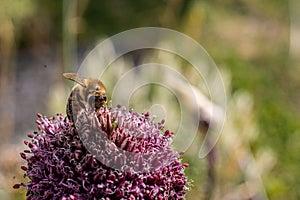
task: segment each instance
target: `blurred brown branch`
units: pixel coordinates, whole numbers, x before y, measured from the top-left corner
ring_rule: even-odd
[[[0,116],[0,131],[2,135],[2,140],[1,138],[0,146],[7,143],[12,135],[14,130],[14,98],[15,94],[14,81],[14,65],[13,60],[15,49],[15,40],[14,27],[12,22],[10,18],[5,18],[0,20],[1,24],[0,35],[0,60],[1,64],[0,73],[0,111],[1,109]]]
[[[204,193],[202,198],[206,200],[212,199],[213,193],[215,188],[216,180],[216,171],[217,153],[215,149],[216,148],[215,143],[208,133],[208,128],[220,125],[223,121],[223,118],[226,112],[217,105],[212,102],[198,89],[196,87],[178,83],[179,80],[175,79],[174,76],[168,76],[167,78],[170,84],[177,85],[175,89],[183,99],[184,103],[191,111],[200,113],[199,130],[199,136],[202,138],[207,138],[206,147],[204,148],[211,149],[206,157],[207,161],[207,176],[203,186],[204,188]],[[195,101],[192,99],[196,97],[197,101],[197,106],[190,103]],[[190,89],[187,87],[191,87],[194,93],[189,93]]]

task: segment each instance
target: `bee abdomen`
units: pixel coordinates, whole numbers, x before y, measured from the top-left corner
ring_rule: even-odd
[[[80,95],[78,89],[77,91],[76,89],[72,91],[68,99],[68,101],[66,111],[68,118],[70,121],[75,122],[77,119],[78,113],[79,115],[80,110],[85,109],[86,105],[85,105],[84,101]]]

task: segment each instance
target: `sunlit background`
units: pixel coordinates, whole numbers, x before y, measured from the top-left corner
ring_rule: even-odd
[[[134,28],[148,26],[170,28],[186,34],[202,45],[212,57],[222,74],[227,95],[227,119],[221,136],[211,155],[203,159],[198,158],[199,147],[205,135],[201,130],[184,156],[183,161],[191,164],[186,170],[190,183],[190,189],[187,193],[186,199],[300,199],[300,86],[300,28],[299,3],[295,0],[250,0],[207,0],[203,1],[167,0],[137,1],[125,0],[98,1],[84,0],[43,1],[33,0],[0,0],[0,135],[0,199],[25,199],[25,190],[12,190],[13,184],[23,181],[23,173],[19,166],[22,162],[18,152],[24,148],[23,141],[27,134],[35,130],[36,112],[49,116],[65,112],[66,101],[72,85],[61,77],[62,72],[76,72],[86,55],[101,41],[119,32]],[[149,49],[133,52],[120,58],[107,71],[103,81],[110,92],[118,78],[127,68],[154,61],[174,67],[204,94],[208,94],[202,80],[183,59],[169,53]],[[164,104],[168,114],[167,128],[176,130],[180,116],[180,111],[175,97],[169,91],[149,85],[141,88],[134,94],[130,105],[135,109],[142,112],[148,109],[154,104]]]

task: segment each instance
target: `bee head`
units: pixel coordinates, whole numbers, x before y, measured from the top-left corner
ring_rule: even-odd
[[[92,108],[96,108],[96,110],[106,105],[107,101],[106,91],[104,86],[102,82],[98,80],[87,79],[87,89],[86,87],[87,95],[87,100],[89,104]]]

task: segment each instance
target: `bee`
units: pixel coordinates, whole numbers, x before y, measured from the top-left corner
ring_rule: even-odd
[[[77,83],[73,88],[70,95],[68,99],[66,111],[68,119],[73,122],[76,122],[78,115],[79,114],[81,110],[85,109],[98,111],[100,108],[106,106],[107,100],[106,90],[105,87],[101,81],[96,79],[91,79],[80,77],[78,74],[74,73],[63,73],[63,76],[67,79],[71,80]]]

